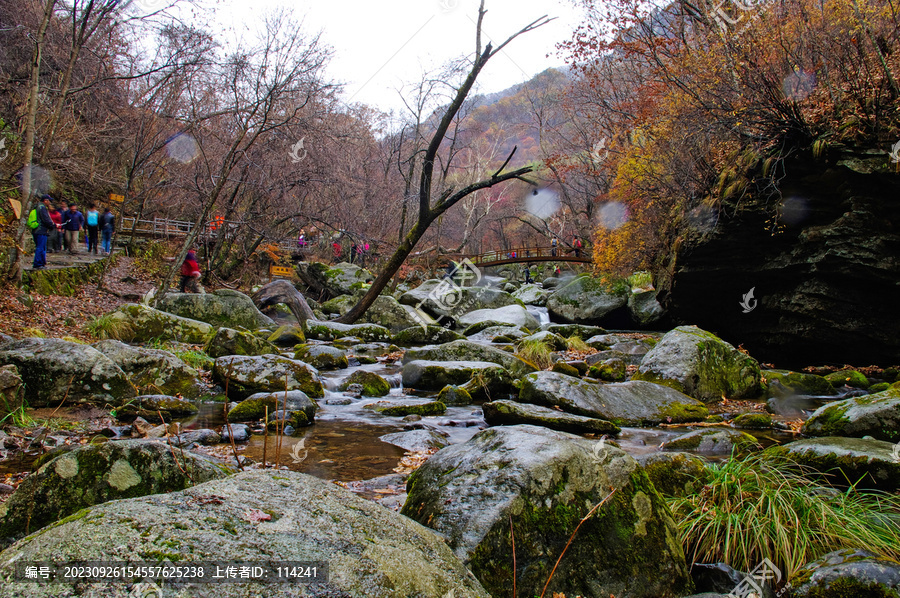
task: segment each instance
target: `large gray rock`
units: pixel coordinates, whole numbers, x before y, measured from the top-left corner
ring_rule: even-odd
[[[633,322],[640,328],[644,328],[652,326],[660,321],[665,316],[665,311],[656,298],[657,294],[655,290],[642,290],[629,293],[627,303],[628,312]]]
[[[214,359],[225,356],[234,355],[252,356],[278,353],[278,347],[272,343],[249,332],[240,331],[225,327],[220,327],[205,348],[206,353]]]
[[[316,291],[324,291],[328,296],[335,297],[341,295],[351,295],[356,291],[361,290],[367,281],[374,278],[370,272],[353,264],[344,262],[331,266],[317,262],[304,262],[297,264],[297,273],[305,283]]]
[[[755,359],[737,350],[733,346],[710,333],[693,326],[681,326],[666,334],[645,356],[633,378],[667,385],[702,401],[717,401],[724,397],[734,399],[756,398],[761,392],[759,365]]]
[[[149,342],[159,340],[173,340],[179,342],[202,345],[206,345],[213,336],[215,328],[207,323],[179,316],[151,308],[142,304],[125,304],[109,314],[112,319],[125,325],[127,331],[120,336],[125,340],[137,342]]]
[[[505,351],[466,340],[459,340],[443,344],[407,350],[403,358],[403,364],[415,360],[448,361],[489,361],[503,366],[514,378],[518,378],[530,372],[536,371],[534,367],[517,357]]]
[[[617,435],[621,431],[619,427],[605,420],[577,415],[535,405],[506,400],[499,400],[486,403],[482,405],[485,420],[490,426],[526,424],[540,426],[554,430],[579,434],[587,433]]]
[[[463,340],[466,338],[457,332],[448,329],[441,326],[431,325],[418,325],[402,330],[394,335],[393,341],[398,345],[406,347],[415,345],[438,344],[451,342],[455,340]]]
[[[662,495],[672,497],[679,497],[696,493],[703,487],[709,477],[709,471],[704,460],[700,457],[688,453],[674,452],[657,452],[635,457],[642,466],[656,488]]]
[[[873,488],[886,491],[893,491],[900,488],[900,445],[880,440],[838,437],[823,437],[825,438],[804,439],[767,449],[766,454],[789,459],[827,475],[832,483],[839,485],[855,483],[862,488]]]
[[[440,450],[418,469],[408,480],[409,497],[400,512],[440,532],[455,553],[494,596],[509,596],[513,585],[511,527],[514,533],[518,598],[530,598],[546,583],[558,555],[569,539],[573,538],[549,585],[548,592],[574,596],[671,597],[684,595],[692,584],[670,512],[639,465],[624,452],[610,445],[596,452],[596,443],[570,434],[527,425],[491,428],[479,433],[467,442]],[[583,523],[576,535],[574,530],[593,507],[608,497],[612,488],[616,492]]]
[[[630,288],[627,283],[622,282],[611,285],[589,275],[581,275],[573,279],[553,292],[548,298],[547,307],[551,317],[567,322],[594,325],[601,325],[610,320],[618,322],[623,321],[627,316],[626,306],[630,292]]]
[[[424,429],[414,430],[387,434],[378,438],[382,441],[403,448],[404,450],[416,452],[424,452],[433,449],[439,449],[449,445],[449,435],[445,432],[441,432],[434,430]]]
[[[315,561],[328,563],[328,582],[311,584],[203,583],[185,588],[181,596],[196,598],[242,598],[264,596],[268,598],[331,597],[438,598],[490,598],[488,594],[433,531],[331,483],[293,471],[249,471],[221,480],[208,482],[180,492],[110,502],[91,509],[78,518],[52,526],[0,553],[0,576],[8,580],[11,574],[9,562],[16,556],[27,561],[147,561],[149,555],[161,555],[183,566],[193,561]],[[3,587],[4,598],[56,598],[60,596],[128,596],[125,582],[79,583],[77,593],[73,587],[6,581]]]
[[[188,293],[169,293],[154,306],[159,310],[179,316],[208,323],[215,327],[243,328],[251,330],[262,328],[275,328],[274,321],[260,312],[250,297],[240,292],[228,289],[222,289],[209,293],[200,294]]]
[[[18,410],[23,406],[24,392],[24,388],[21,377],[15,365],[4,365],[0,367],[0,419]]]
[[[900,565],[895,560],[882,557],[862,549],[844,549],[827,554],[801,568],[790,581],[795,589],[794,597],[803,598],[813,596],[824,598],[841,598],[845,596],[887,598],[900,596]]]
[[[107,339],[91,345],[109,358],[125,372],[139,392],[150,392],[174,396],[179,395],[190,399],[199,397],[207,391],[200,379],[199,372],[168,351],[132,346],[117,340]]]
[[[519,304],[508,292],[486,286],[469,287],[465,286],[459,286],[447,280],[440,280],[432,279],[425,282],[420,286],[405,293],[399,299],[400,303],[419,308],[431,315],[439,318],[450,316],[456,318],[468,312],[484,309],[494,309]]]
[[[900,439],[900,388],[892,388],[879,393],[832,402],[817,409],[804,424],[801,430],[805,434],[812,436],[844,436],[857,437],[870,436],[882,440],[896,442]]]
[[[518,327],[524,327],[533,331],[539,329],[540,325],[537,319],[528,312],[523,306],[517,304],[493,309],[482,309],[476,310],[466,313],[458,318],[458,323],[464,327],[484,321],[492,321],[501,324],[506,324]]]
[[[719,428],[705,428],[687,433],[663,444],[660,448],[667,451],[691,451],[711,455],[731,455],[734,450],[743,451],[750,450],[758,446],[756,439],[747,433],[729,428]]]
[[[308,320],[306,324],[306,334],[308,338],[322,340],[332,340],[343,337],[357,337],[367,342],[390,341],[391,333],[387,328],[374,324],[344,324],[336,322],[316,321]]]
[[[202,455],[181,451],[174,451],[163,441],[124,440],[95,445],[83,446],[64,452],[48,461],[24,480],[7,502],[0,504],[0,546],[8,546],[10,538],[20,538],[87,507],[112,500],[176,491],[200,483],[230,475],[234,471],[222,464]]]
[[[60,404],[64,399],[70,404],[75,403],[120,404],[136,394],[124,371],[103,353],[89,346],[56,339],[27,338],[4,344],[0,354],[0,365],[15,365],[26,389],[26,398],[30,407],[41,407]]]
[[[227,388],[229,398],[240,400],[253,394],[262,392],[269,393],[281,391],[300,390],[312,397],[324,397],[323,388],[316,369],[304,362],[275,355],[263,356],[231,356],[218,358],[214,363],[213,376],[216,381]]]
[[[516,299],[526,305],[545,306],[550,292],[534,284],[526,284],[521,287],[511,294]]]
[[[420,390],[433,390],[438,391],[449,385],[462,385],[476,378],[492,392],[509,392],[512,385],[512,379],[507,371],[501,366],[493,362],[473,361],[434,361],[416,360],[405,363],[402,370],[402,379],[404,387],[413,388]]]
[[[293,390],[288,392],[254,393],[233,407],[227,414],[228,422],[241,421],[264,420],[267,412],[271,417],[279,410],[285,411],[289,414],[304,414],[294,416],[294,420],[299,420],[304,426],[313,424],[318,405],[305,393],[298,390]]]
[[[167,395],[156,394],[154,395],[142,395],[132,398],[120,407],[114,410],[112,414],[119,419],[130,419],[141,417],[150,421],[159,421],[160,415],[167,420],[172,417],[177,418],[197,414],[199,409],[193,402]]]
[[[402,305],[395,298],[388,295],[379,295],[363,315],[359,322],[379,325],[389,329],[393,334],[408,328],[420,326],[421,322],[413,308],[407,305]],[[359,296],[342,295],[322,304],[322,311],[327,314],[334,314],[343,315],[353,307],[359,301]]]
[[[766,370],[761,372],[768,397],[783,397],[799,395],[827,396],[836,394],[832,384],[823,377],[812,374],[782,370]]]
[[[295,358],[308,363],[319,370],[329,370],[342,369],[348,367],[349,361],[346,353],[342,350],[332,346],[326,345],[305,345],[298,348],[295,354]]]
[[[580,379],[554,372],[542,371],[526,375],[522,380],[518,401],[552,407],[558,407],[568,412],[607,420],[621,426],[655,425],[661,423],[677,423],[704,420],[709,412],[703,403],[665,386],[639,381],[606,384]]]

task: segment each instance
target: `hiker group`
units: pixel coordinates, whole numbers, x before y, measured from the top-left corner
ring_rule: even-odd
[[[104,255],[110,255],[112,237],[115,227],[115,217],[110,208],[106,208],[101,216],[94,203],[89,204],[86,214],[82,214],[75,203],[69,203],[67,209],[57,209],[51,196],[45,194],[30,213],[27,221],[32,233],[35,245],[33,269],[42,269],[46,267],[46,254],[66,251],[70,254],[78,253],[79,236],[82,229],[86,230],[85,240],[87,252],[97,254],[102,251]]]

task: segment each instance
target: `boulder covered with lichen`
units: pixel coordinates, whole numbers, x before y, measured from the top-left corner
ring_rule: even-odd
[[[205,386],[201,381],[199,372],[188,365],[174,354],[164,350],[132,346],[117,340],[107,339],[91,345],[109,358],[125,372],[138,391],[156,394],[177,395],[192,399],[200,396],[206,392]]]
[[[598,278],[585,274],[574,278],[555,290],[547,299],[547,307],[552,320],[590,325],[623,324],[629,320],[627,305],[632,288],[623,280],[615,281]]]
[[[885,391],[829,403],[816,410],[803,425],[802,432],[810,436],[844,436],[861,438],[867,436],[895,443],[900,442],[900,386],[895,385]]]
[[[529,425],[494,427],[479,433],[466,443],[453,445],[439,451],[411,475],[403,514],[441,533],[452,550],[494,596],[509,595],[515,578],[518,590],[517,598],[530,597],[550,579],[546,595],[646,597],[679,596],[689,593],[692,583],[671,513],[639,464],[625,452],[611,445],[601,445],[574,435]],[[551,578],[554,563],[568,540],[572,541]],[[582,520],[601,503],[589,518]]]
[[[169,293],[156,304],[156,309],[182,317],[205,322],[215,327],[242,328],[252,330],[276,327],[273,320],[261,313],[249,296],[231,289],[220,289],[210,293]]]

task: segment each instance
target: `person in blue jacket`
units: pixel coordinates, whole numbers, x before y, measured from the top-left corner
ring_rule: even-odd
[[[37,218],[39,225],[34,231],[34,237],[36,246],[33,263],[33,268],[37,270],[44,269],[46,265],[46,252],[48,236],[51,232],[56,230],[56,226],[49,214],[50,199],[48,196],[44,196],[36,207]]]
[[[65,236],[65,241],[69,254],[76,254],[77,250],[79,231],[84,227],[85,221],[84,217],[81,212],[77,210],[77,205],[74,203],[69,203],[69,210],[63,213],[62,226]]]

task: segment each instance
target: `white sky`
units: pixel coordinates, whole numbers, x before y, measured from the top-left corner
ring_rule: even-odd
[[[238,36],[254,31],[267,11],[282,6],[291,7],[310,33],[322,30],[324,42],[334,49],[334,57],[329,68],[330,76],[346,84],[343,100],[364,103],[385,110],[403,108],[396,91],[404,83],[414,83],[424,69],[434,69],[461,55],[470,55],[474,50],[474,32],[479,0],[390,0],[379,2],[368,0],[221,0],[216,5],[215,21]],[[486,42],[502,43],[508,36],[544,14],[558,19],[515,40],[489,63],[479,78],[479,92],[487,93],[496,92],[526,80],[549,67],[563,65],[564,61],[557,53],[556,44],[569,39],[579,22],[580,13],[569,0],[485,0],[487,12],[483,26]]]

